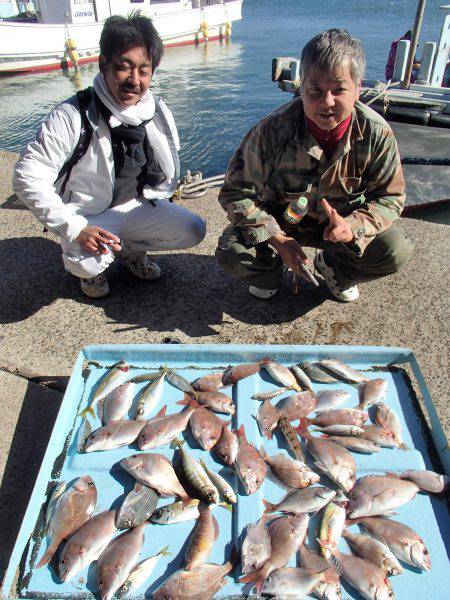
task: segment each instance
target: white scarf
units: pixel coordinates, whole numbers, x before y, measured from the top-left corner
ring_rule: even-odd
[[[103,104],[111,111],[112,115],[109,122],[110,127],[116,127],[121,124],[125,124],[134,126],[139,125],[144,121],[148,120],[153,118],[155,111],[155,101],[152,94],[149,89],[143,96],[138,103],[132,106],[124,107],[119,105],[110,92],[103,74],[98,73],[95,78],[93,84],[94,89]]]

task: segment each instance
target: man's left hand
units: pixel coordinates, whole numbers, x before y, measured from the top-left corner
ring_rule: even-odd
[[[329,223],[324,230],[323,239],[333,243],[341,242],[346,243],[354,242],[354,235],[350,226],[344,218],[338,214],[336,210],[330,206],[330,205],[325,198],[321,202],[324,209],[329,219]]]

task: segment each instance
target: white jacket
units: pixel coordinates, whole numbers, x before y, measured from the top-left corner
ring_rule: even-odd
[[[79,140],[82,122],[77,97],[75,96],[56,107],[44,120],[37,134],[36,139],[28,144],[15,166],[13,184],[14,192],[45,226],[67,240],[72,242],[88,223],[85,215],[100,214],[108,208],[112,201],[115,173],[109,126],[98,112],[94,98],[88,106],[87,115],[93,129],[92,139],[86,153],[72,169],[62,197],[60,195],[61,182],[56,182],[60,170],[71,156]],[[164,182],[156,187],[145,186],[142,195],[146,198],[170,198],[177,187],[180,171],[178,154],[179,140],[173,116],[163,101],[158,100],[154,117],[146,126],[147,136],[166,178]]]

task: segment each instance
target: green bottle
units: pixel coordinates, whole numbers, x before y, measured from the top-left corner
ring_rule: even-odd
[[[292,200],[283,213],[283,217],[286,222],[292,225],[298,224],[301,220],[307,213],[308,209],[308,201],[306,197],[302,196],[297,199]]]

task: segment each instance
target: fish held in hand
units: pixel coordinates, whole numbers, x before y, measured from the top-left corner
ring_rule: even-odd
[[[228,367],[223,373],[222,378],[222,382],[224,386],[232,385],[245,378],[254,375],[260,371],[261,366],[260,362],[254,362],[256,363],[251,363]]]
[[[146,420],[154,409],[158,404],[162,397],[165,375],[164,371],[159,378],[145,386],[140,395],[136,410],[135,420]]]
[[[350,399],[350,393],[344,390],[338,390],[320,390],[317,394],[317,402],[314,410],[318,413],[336,408],[340,406],[346,402]]]
[[[270,400],[265,400],[261,405],[258,411],[256,419],[258,423],[259,428],[262,435],[268,439],[272,439],[273,433],[277,426],[280,414],[277,408],[270,403]]]
[[[353,369],[341,361],[334,359],[326,359],[319,361],[319,365],[323,367],[335,375],[346,381],[354,383],[359,383],[369,381],[369,378],[361,373]]]
[[[132,404],[135,388],[135,384],[131,382],[127,382],[118,386],[103,398],[99,400],[97,407],[97,414],[103,425],[105,425],[112,421],[122,420],[127,414]]]
[[[244,426],[242,424],[236,432],[239,444],[235,462],[235,466],[240,480],[247,495],[255,493],[261,486],[266,476],[267,468],[266,464],[255,447],[247,441],[245,434]]]
[[[117,530],[115,524],[115,511],[105,511],[92,517],[72,535],[65,544],[60,557],[59,566],[59,573],[60,579],[64,582],[68,581],[84,568],[99,557],[114,535]]]
[[[345,528],[341,535],[345,538],[353,553],[361,558],[371,562],[377,566],[388,576],[400,575],[404,570],[395,556],[386,545],[372,537],[364,535],[353,534]]]
[[[217,521],[212,514],[210,505],[199,504],[199,511],[200,514],[198,518],[191,534],[185,557],[185,568],[189,571],[194,569],[205,563],[211,551],[214,542],[218,539],[219,533],[219,529]]]
[[[407,480],[412,482],[419,487],[421,491],[439,494],[443,493],[450,488],[450,479],[448,476],[440,474],[427,470],[409,470],[397,474],[389,472],[385,475]]]
[[[227,465],[233,465],[236,458],[239,446],[238,438],[234,432],[223,426],[220,437],[218,441],[213,448],[213,452]]]
[[[261,446],[259,452],[262,457],[270,467],[270,470],[276,482],[287,488],[302,489],[320,481],[320,476],[313,471],[303,462],[295,460],[280,453],[272,457],[268,455],[264,447]]]
[[[277,408],[282,418],[287,418],[290,422],[305,417],[316,409],[317,399],[310,391],[302,391],[281,400],[276,404]]]
[[[387,390],[388,384],[386,380],[379,378],[362,383],[358,388],[359,402],[357,408],[364,410],[372,405],[381,402],[385,398]]]
[[[265,507],[264,514],[271,514],[277,512],[281,512],[297,514],[302,514],[310,512],[317,512],[331,501],[336,495],[335,491],[325,487],[318,486],[316,487],[310,487],[295,491],[289,494],[277,504],[271,503],[264,499],[262,500]]]
[[[261,362],[261,367],[265,369],[271,376],[274,379],[284,387],[297,391],[301,391],[301,387],[299,386],[295,377],[291,371],[286,367],[276,362],[269,359],[263,359]]]
[[[135,527],[148,520],[155,510],[159,500],[159,495],[151,488],[140,483],[136,483],[134,488],[126,497],[117,513],[116,520],[116,525],[119,530]]]
[[[106,425],[92,432],[85,442],[84,447],[85,452],[103,451],[115,449],[131,444],[135,441],[145,424],[143,421],[121,420],[110,422]]]
[[[36,568],[40,568],[46,565],[50,562],[60,543],[81,527],[90,517],[94,511],[97,500],[97,490],[95,484],[90,476],[84,476],[76,479],[71,485],[67,487],[60,484],[52,496],[47,513],[48,517],[48,533],[50,537],[50,544],[38,564]]]
[[[251,573],[261,568],[271,554],[271,543],[269,533],[266,524],[272,518],[268,515],[263,515],[258,522],[247,525],[245,538],[242,545],[241,554],[241,567],[243,575]]]
[[[122,534],[111,541],[99,557],[97,567],[98,586],[101,600],[110,600],[118,589],[124,584],[133,568],[136,564],[144,542],[144,531],[145,525],[142,524]]]
[[[125,361],[121,360],[110,369],[99,382],[95,391],[90,405],[78,414],[83,417],[90,413],[92,417],[95,417],[94,407],[98,401],[107,395],[116,387],[125,382],[129,375],[130,367]]]
[[[351,519],[368,516],[383,515],[391,512],[395,509],[405,504],[414,498],[419,490],[418,486],[411,482],[399,479],[379,475],[373,476],[369,475],[358,479],[350,493],[350,498],[348,506],[348,514]]]

